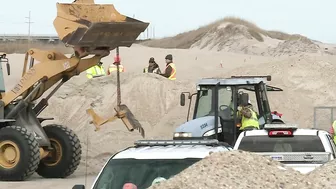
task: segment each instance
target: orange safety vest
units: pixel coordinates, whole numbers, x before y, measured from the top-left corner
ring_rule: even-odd
[[[168,68],[168,66],[171,66],[172,70],[172,72],[170,76],[167,78],[171,80],[176,80],[176,67],[174,63],[169,63],[171,64],[168,64],[166,68]]]

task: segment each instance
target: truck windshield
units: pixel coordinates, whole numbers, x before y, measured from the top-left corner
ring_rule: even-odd
[[[215,108],[214,99],[214,95],[215,87],[213,86],[202,86],[200,91],[198,91],[198,102],[195,117],[196,118],[207,116],[214,115]],[[219,87],[218,102],[219,102],[218,107],[222,105],[228,106],[233,108],[232,99],[232,92],[231,87],[227,86],[221,86]]]
[[[121,189],[125,183],[132,183],[136,185],[138,189],[143,189],[147,188],[152,185],[153,180],[160,177],[167,179],[179,173],[186,168],[202,159],[200,158],[190,158],[186,159],[111,159],[103,170],[97,181],[92,189]]]
[[[305,135],[295,135],[292,137],[280,137],[258,136],[248,136],[244,137],[239,145],[238,149],[241,150],[253,152],[325,152],[325,150],[321,140],[319,136]]]

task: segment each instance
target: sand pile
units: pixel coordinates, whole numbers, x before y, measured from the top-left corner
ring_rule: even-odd
[[[264,39],[268,39],[268,38],[248,28],[247,26],[234,24],[235,23],[225,22],[218,26],[213,28],[206,33],[202,38],[191,46],[191,48],[211,50],[217,51],[221,51],[241,53],[258,55],[262,53],[258,47],[267,48],[269,46],[265,43],[263,43]]]
[[[335,181],[336,175],[336,159],[332,161],[327,163],[317,168],[313,171],[309,173],[306,179],[301,182],[298,186],[298,188],[315,189],[315,188],[332,189],[336,187],[336,179]]]
[[[270,31],[260,28],[255,24],[243,19],[231,17],[227,17],[194,30],[182,33],[175,36],[161,39],[150,40],[142,43],[141,44],[152,47],[167,48],[198,49],[239,53],[254,55],[271,56],[284,56],[306,53],[328,53],[315,42],[301,35],[293,35],[278,31]]]
[[[241,151],[235,151],[233,152],[225,152],[215,153],[189,167],[177,175],[157,185],[151,187],[149,188],[156,189],[162,188],[169,189],[206,189],[221,188],[226,189],[230,188],[235,189],[244,188],[257,188],[261,189],[278,188],[288,189],[291,188],[297,188],[297,179],[303,179],[303,175],[296,171],[290,168],[286,168],[281,164],[265,157],[250,153]]]
[[[321,52],[321,49],[318,44],[315,43],[311,40],[305,37],[300,37],[297,39],[291,39],[280,42],[276,48],[270,48],[269,50],[269,54],[273,56],[292,55],[290,56],[304,53],[317,53]]]
[[[89,124],[90,118],[86,113],[86,109],[92,107],[97,113],[103,117],[113,116],[115,112],[113,108],[116,104],[116,82],[114,76],[107,77],[90,80],[78,77],[73,78],[61,88],[50,101],[50,105],[43,113],[44,118],[52,116],[56,118],[55,123],[65,124],[71,128],[79,135],[83,148],[83,162],[88,155],[89,173],[97,173],[108,157],[119,150],[133,144],[134,141],[142,138],[137,131],[129,132],[120,120],[104,125],[100,131],[94,133],[94,126]],[[179,94],[183,91],[189,91],[196,88],[194,85],[187,82],[171,81],[161,76],[150,74],[142,74],[122,73],[122,103],[126,104],[140,122],[142,123],[148,137],[160,137],[164,136],[172,138],[172,132],[176,124],[181,124],[185,119],[186,112],[185,107],[179,107]],[[168,121],[162,123],[161,119]],[[173,110],[173,114],[168,113]],[[178,106],[179,110],[175,110]],[[174,122],[169,121],[174,119]]]
[[[191,48],[230,52],[239,53],[249,54],[254,55],[273,56],[294,55],[306,53],[315,53],[322,52],[320,47],[311,40],[305,37],[293,35],[293,36],[287,39],[279,39],[275,38],[267,32],[260,29],[252,28],[245,25],[238,24],[227,22],[225,22],[220,25],[211,29],[199,40],[192,45]]]

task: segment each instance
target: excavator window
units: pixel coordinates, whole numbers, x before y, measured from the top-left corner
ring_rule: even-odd
[[[214,95],[215,86],[209,86],[205,87],[202,87],[200,91],[199,90],[197,96],[198,96],[196,104],[196,111],[193,119],[197,118],[212,115],[214,115],[215,110],[216,106],[213,102],[214,102]],[[218,107],[220,112],[222,108],[223,109],[233,109],[234,107],[232,103],[232,92],[231,87],[224,86],[220,86],[218,93]]]

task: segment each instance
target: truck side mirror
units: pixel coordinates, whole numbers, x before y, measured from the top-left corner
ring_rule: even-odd
[[[74,189],[85,189],[85,186],[83,185],[75,185],[71,188]]]
[[[181,93],[180,98],[180,104],[181,106],[185,106],[185,94],[183,93]]]
[[[242,95],[241,93],[240,100],[240,105],[245,106],[247,106],[248,105],[249,97],[248,93],[243,93]]]
[[[10,65],[7,61],[6,65],[7,69],[7,74],[10,75]]]

